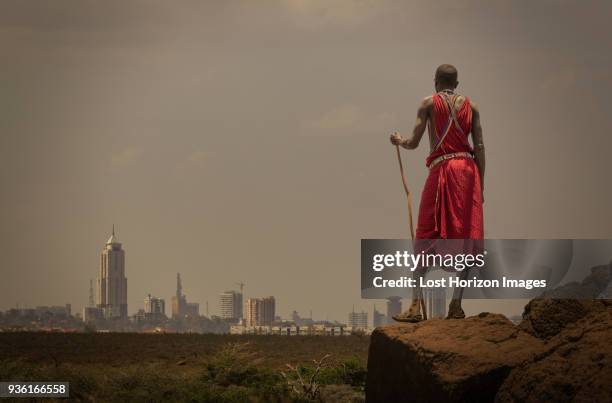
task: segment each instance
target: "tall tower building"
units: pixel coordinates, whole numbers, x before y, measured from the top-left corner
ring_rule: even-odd
[[[172,317],[175,319],[183,319],[187,312],[187,304],[186,297],[182,291],[182,285],[180,273],[177,273],[177,280],[176,295],[172,297]]]
[[[234,321],[238,321],[243,318],[243,297],[241,293],[234,291],[227,291],[219,294],[220,310],[220,317],[227,320]]]
[[[144,312],[150,314],[165,315],[165,300],[161,298],[155,297],[148,294],[144,300]]]
[[[113,225],[112,235],[107,241],[104,249],[101,254],[100,269],[97,281],[97,307],[101,309],[105,318],[127,318],[127,279],[125,276],[125,253],[117,239]]]
[[[271,295],[270,297],[260,298],[248,298],[246,305],[246,326],[269,326],[275,321],[275,298]]]
[[[368,317],[367,312],[361,311],[363,312],[357,312],[351,311],[348,316],[348,325],[356,329],[368,329]]]

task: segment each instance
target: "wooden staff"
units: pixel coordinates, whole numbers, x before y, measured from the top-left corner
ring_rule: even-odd
[[[411,240],[414,240],[415,237],[414,232],[413,215],[412,202],[411,192],[409,190],[405,176],[401,156],[399,145],[396,145],[397,158],[398,160],[403,186],[407,197],[408,217],[411,236]],[[427,320],[427,316],[425,304],[422,293],[422,289],[419,287],[421,291],[421,295],[419,297],[424,320]]]
[[[396,145],[397,156],[399,164],[402,182],[406,195],[407,199],[408,213],[409,224],[411,236],[411,238],[413,241],[415,236],[414,233],[413,215],[412,206],[412,199],[411,194],[408,187],[404,172],[399,145]]]

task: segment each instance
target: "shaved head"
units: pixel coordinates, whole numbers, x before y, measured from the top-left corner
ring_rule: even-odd
[[[456,87],[457,83],[458,75],[457,69],[453,65],[447,64],[442,64],[436,69],[435,78],[435,82],[440,85]]]

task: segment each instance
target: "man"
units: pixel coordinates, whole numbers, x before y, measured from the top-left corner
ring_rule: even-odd
[[[485,163],[483,137],[478,108],[467,97],[456,93],[458,73],[454,65],[444,64],[437,68],[435,75],[435,94],[424,99],[417,113],[417,120],[411,137],[404,138],[396,132],[391,137],[391,143],[407,149],[416,149],[428,125],[430,153],[426,160],[426,165],[430,170],[422,194],[416,234],[416,240],[452,239],[483,240],[483,198]],[[421,290],[416,288],[410,309],[393,318],[398,321],[416,322],[422,319],[420,311]],[[461,305],[462,289],[455,289],[449,308],[448,318],[465,318]],[[473,147],[469,142],[468,137],[471,132]],[[467,269],[459,276],[467,277]]]

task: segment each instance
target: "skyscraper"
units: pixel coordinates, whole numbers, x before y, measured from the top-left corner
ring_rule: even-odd
[[[373,311],[373,327],[377,327],[382,326],[386,324],[386,317],[383,313],[379,312],[376,308],[376,306],[374,306]]]
[[[363,312],[357,312],[351,311],[348,316],[348,325],[356,329],[364,329],[364,330],[368,328],[368,317],[367,312],[361,311]]]
[[[233,321],[238,321],[243,318],[243,297],[241,293],[234,291],[227,291],[219,294],[220,308],[220,318]]]
[[[270,297],[260,298],[248,298],[246,305],[246,326],[269,326],[275,321],[275,298],[271,295]]]
[[[199,316],[199,303],[188,302],[185,307],[185,315],[187,316],[194,317],[194,318]]]
[[[144,312],[148,314],[165,315],[165,300],[161,298],[155,297],[148,294],[144,301]]]
[[[177,319],[183,318],[186,314],[187,303],[186,298],[182,291],[182,285],[180,273],[177,273],[177,279],[176,294],[172,298],[172,318]]]
[[[446,288],[424,288],[424,299],[429,319],[438,318],[444,318],[446,313]]]
[[[89,307],[95,307],[94,288],[92,279],[90,279],[89,297],[88,306]]]
[[[387,312],[386,317],[387,323],[393,323],[393,321],[392,317],[401,313],[402,309],[402,305],[401,298],[399,297],[389,297],[387,303]]]
[[[125,253],[117,239],[113,225],[112,235],[107,241],[104,249],[101,254],[101,258],[99,276],[97,280],[97,305],[102,311],[105,318],[127,318],[127,279],[125,276]]]

